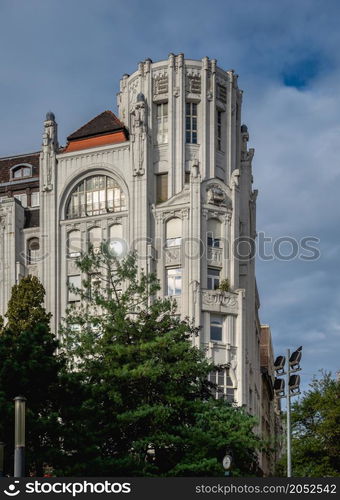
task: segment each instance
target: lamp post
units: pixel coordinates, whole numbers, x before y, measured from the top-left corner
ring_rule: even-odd
[[[15,439],[14,462],[14,477],[25,477],[25,410],[26,398],[19,396],[14,398],[15,406]]]
[[[287,477],[292,477],[291,443],[291,397],[301,394],[299,389],[300,383],[300,375],[295,375],[296,372],[301,370],[300,365],[302,354],[302,345],[290,355],[290,349],[287,349],[287,367],[285,372],[286,358],[283,356],[278,356],[275,361],[274,368],[278,375],[286,375],[286,385],[284,379],[277,378],[275,379],[274,388],[276,395],[279,399],[286,398],[287,416]],[[286,386],[286,395],[285,392],[285,384]]]
[[[4,450],[5,444],[2,442],[0,442],[0,477],[3,477],[4,473]]]

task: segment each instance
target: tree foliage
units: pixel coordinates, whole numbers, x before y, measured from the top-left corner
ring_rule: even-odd
[[[62,358],[56,354],[58,343],[49,330],[49,316],[43,308],[44,289],[38,279],[30,276],[22,279],[19,284],[13,287],[7,314],[8,322],[1,330],[0,339],[0,440],[6,443],[5,452],[5,472],[12,474],[14,441],[14,407],[13,398],[20,395],[27,398],[27,412],[26,439],[27,461],[31,470],[36,470],[38,474],[42,473],[43,462],[53,463],[60,448],[58,414],[56,404],[59,387],[59,374],[64,364]]]
[[[256,448],[260,443],[252,431],[255,421],[240,409],[213,399],[211,395],[212,384],[207,381],[208,373],[215,368],[206,358],[204,352],[192,345],[192,338],[199,333],[189,320],[181,321],[177,315],[175,303],[169,299],[157,298],[159,285],[155,275],[139,272],[135,255],[130,255],[121,262],[112,255],[108,246],[103,245],[99,255],[92,251],[79,262],[80,270],[89,277],[78,292],[82,299],[78,307],[69,309],[63,331],[63,345],[74,374],[81,382],[84,399],[80,402],[78,414],[81,418],[76,440],[71,435],[67,445],[72,460],[64,471],[64,475],[121,475],[180,476],[223,475],[221,462],[227,448],[232,449],[235,457],[234,475],[251,474],[256,468]],[[68,418],[75,425],[74,416],[64,415],[65,426]]]
[[[322,373],[321,379],[314,378],[308,390],[300,402],[296,402],[293,406],[292,417],[292,429],[293,433],[292,446],[292,456],[293,472],[294,476],[314,477],[339,476],[340,472],[340,382],[332,378],[330,373]]]

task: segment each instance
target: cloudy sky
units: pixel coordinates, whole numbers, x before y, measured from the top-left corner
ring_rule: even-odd
[[[340,320],[340,233],[339,229],[340,147],[340,31],[338,26],[340,3],[336,0],[245,0],[238,2],[231,0],[157,0],[67,0],[0,0],[0,157],[40,149],[43,118],[47,110],[55,112],[59,124],[60,142],[64,145],[66,136],[104,109],[116,109],[116,95],[121,75],[135,71],[138,62],[148,57],[155,61],[167,58],[169,52],[183,52],[187,58],[200,59],[206,55],[217,60],[222,69],[234,69],[239,75],[239,85],[244,91],[243,120],[250,130],[250,146],[256,149],[254,160],[254,187],[259,189],[257,227],[267,238],[291,237],[299,242],[306,237],[320,238],[318,260],[258,260],[257,274],[261,300],[261,322],[271,324],[276,354],[303,344],[303,373],[304,388],[321,367],[334,371],[339,370]],[[290,245],[281,244],[281,253],[291,253]],[[265,253],[270,254],[272,249],[268,242]]]

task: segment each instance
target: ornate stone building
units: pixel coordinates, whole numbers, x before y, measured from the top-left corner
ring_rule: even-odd
[[[46,114],[41,152],[0,159],[0,315],[5,313],[12,285],[29,273],[38,275],[46,290],[46,307],[53,315],[53,327],[55,332],[68,304],[80,298],[68,290],[68,283],[80,285],[82,278],[75,264],[76,259],[92,243],[96,248],[102,240],[112,239],[121,251],[126,245],[138,252],[140,266],[147,271],[156,271],[161,283],[161,293],[177,301],[179,315],[193,318],[201,333],[193,342],[206,349],[207,355],[225,368],[223,372],[211,374],[211,379],[218,383],[219,391],[216,396],[234,400],[260,418],[261,395],[259,303],[255,278],[254,259],[237,257],[236,252],[246,255],[250,240],[256,237],[256,192],[252,188],[252,161],[254,150],[247,147],[248,135],[247,127],[241,124],[242,91],[238,87],[236,73],[218,68],[215,60],[205,57],[200,61],[185,59],[183,55],[170,54],[167,60],[154,63],[149,59],[139,64],[136,73],[122,76],[118,98],[119,119],[110,111],[105,111],[69,136],[65,148],[58,145],[56,116],[50,112]]]

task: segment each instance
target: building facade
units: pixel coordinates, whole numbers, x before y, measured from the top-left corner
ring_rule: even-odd
[[[193,318],[201,333],[193,342],[206,350],[208,357],[224,367],[223,371],[211,374],[211,379],[219,385],[216,396],[235,401],[260,419],[261,395],[259,302],[255,276],[254,259],[249,257],[249,246],[256,236],[256,190],[252,190],[252,161],[254,150],[248,148],[248,130],[241,122],[242,92],[238,87],[236,73],[218,68],[215,60],[205,57],[200,61],[185,59],[183,54],[170,54],[167,60],[154,63],[148,59],[138,65],[137,72],[122,77],[118,97],[118,118],[110,111],[103,112],[69,136],[65,147],[59,147],[55,117],[50,111],[46,116],[41,152],[0,159],[0,315],[5,313],[12,285],[28,274],[38,275],[46,290],[46,308],[53,314],[52,327],[56,332],[68,304],[80,299],[68,289],[68,284],[80,285],[82,279],[75,261],[91,244],[99,248],[101,241],[110,239],[137,251],[140,268],[157,273],[161,284],[161,294],[177,300],[179,316]]]

